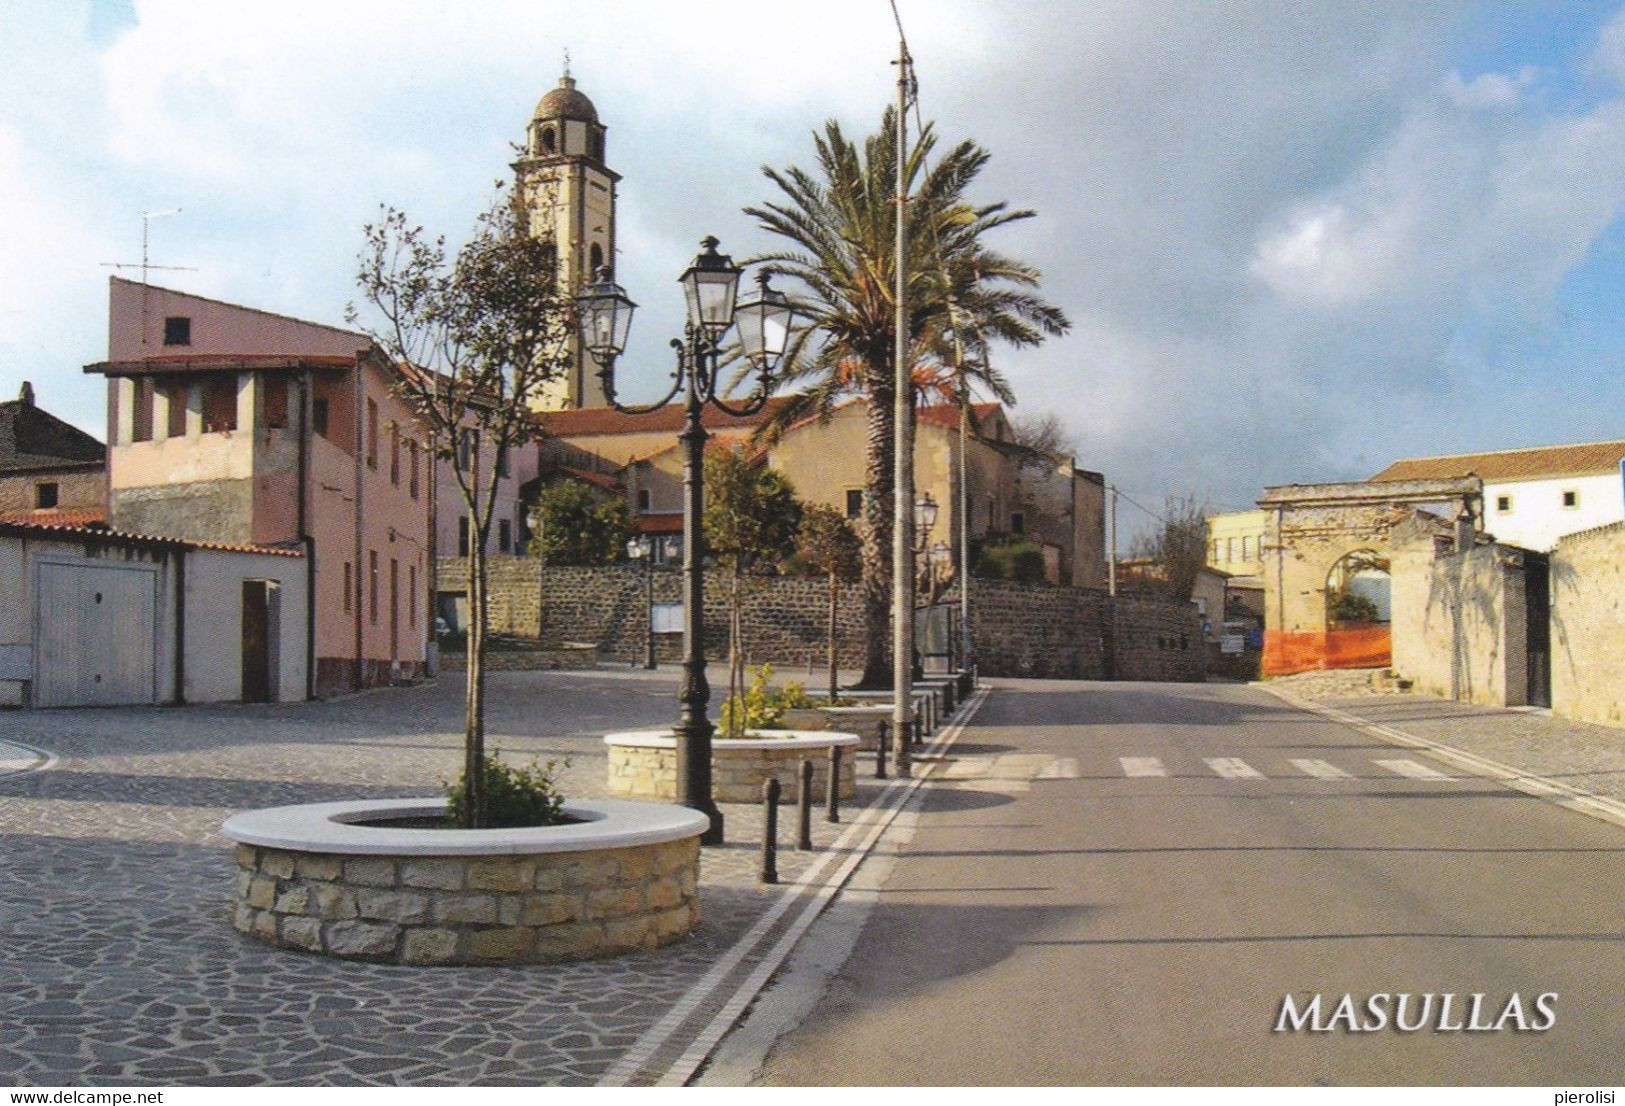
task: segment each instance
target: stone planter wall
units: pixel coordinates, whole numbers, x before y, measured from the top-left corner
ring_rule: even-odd
[[[786,803],[798,800],[800,762],[806,758],[814,761],[813,801],[824,800],[830,769],[830,750],[833,745],[843,748],[838,796],[846,800],[855,794],[855,764],[859,738],[855,733],[784,731],[785,737],[737,740],[713,738],[712,777],[714,799],[719,802],[760,803],[767,778],[779,779],[782,798]],[[608,750],[608,787],[613,794],[634,798],[673,800],[677,795],[675,739],[668,734],[646,732],[608,735],[605,739]]]
[[[346,958],[421,965],[541,962],[591,958],[666,945],[688,934],[698,920],[697,874],[702,816],[675,808],[619,803],[573,804],[565,809],[579,813],[611,807],[647,806],[665,826],[650,836],[667,838],[616,845],[610,822],[523,830],[402,830],[341,823],[330,849],[313,840],[293,841],[304,849],[256,843],[289,835],[259,833],[253,817],[295,811],[319,812],[306,820],[319,830],[334,808],[402,808],[403,802],[328,804],[254,812],[229,820],[222,831],[240,841],[235,851],[238,874],[234,927],[274,945]],[[490,851],[450,855],[414,852],[412,840],[424,838],[482,837]],[[611,831],[603,845],[544,852],[549,840],[580,846],[582,835],[603,837],[606,826]],[[360,851],[355,835],[379,835],[385,852]],[[422,800],[415,810],[442,810],[439,800]]]

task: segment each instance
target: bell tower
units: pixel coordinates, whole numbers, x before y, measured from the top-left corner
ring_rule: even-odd
[[[590,283],[598,267],[614,265],[616,187],[621,177],[605,165],[605,132],[592,101],[577,89],[567,67],[557,86],[540,99],[526,131],[523,155],[512,165],[518,186],[530,212],[532,234],[551,237],[558,253],[560,289],[573,296]],[[592,359],[573,341],[570,368],[565,377],[549,384],[534,406],[538,410],[559,410],[606,405]]]

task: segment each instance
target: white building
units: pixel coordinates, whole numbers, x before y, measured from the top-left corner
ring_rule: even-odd
[[[1481,527],[1498,541],[1540,552],[1550,551],[1562,536],[1625,520],[1625,489],[1622,485],[1621,461],[1625,456],[1625,439],[1603,442],[1400,460],[1373,476],[1372,482],[1458,478],[1473,475],[1484,481],[1484,514]]]

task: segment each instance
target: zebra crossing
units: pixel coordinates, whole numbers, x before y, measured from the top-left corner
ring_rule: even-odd
[[[1289,758],[1286,762],[1292,769],[1272,777],[1238,757],[1210,757],[1201,759],[1208,773],[1223,779],[1256,780],[1299,776],[1331,781],[1361,778],[1366,773],[1345,769],[1323,759]],[[1371,758],[1369,763],[1385,774],[1411,779],[1437,782],[1458,779],[1416,760],[1404,758]],[[1169,777],[1172,773],[1162,759],[1154,756],[1118,757],[1122,775],[1129,778]]]

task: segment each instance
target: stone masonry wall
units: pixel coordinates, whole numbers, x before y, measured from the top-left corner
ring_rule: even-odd
[[[698,836],[671,842],[605,850],[471,858],[444,856],[404,857],[321,854],[239,845],[235,852],[239,880],[234,926],[272,944],[340,957],[408,964],[518,963],[581,959],[662,946],[685,936],[698,920]]]
[[[979,669],[983,675],[1100,679],[1110,674],[1114,628],[1116,678],[1138,680],[1201,680],[1206,669],[1199,616],[1194,606],[1134,595],[1118,595],[1114,625],[1111,597],[1097,589],[976,579],[971,595],[972,627]],[[645,569],[637,565],[540,567],[534,559],[492,559],[492,624],[497,631],[535,637],[538,621],[544,637],[558,641],[595,643],[601,656],[631,662],[643,657],[647,617]],[[758,577],[748,581],[745,596],[746,651],[749,664],[769,663],[800,672],[809,662],[820,672],[825,662],[827,582],[817,577]],[[859,667],[863,654],[862,600],[856,583],[840,587],[837,620],[838,664]],[[706,630],[712,659],[725,655],[727,636],[725,579],[715,572],[706,577]],[[681,602],[681,571],[672,565],[652,572],[655,604]],[[466,562],[441,561],[440,587],[444,592],[466,587]],[[681,633],[663,633],[656,636],[656,658],[669,663],[681,659]]]
[[[1613,524],[1562,538],[1550,556],[1552,705],[1554,712],[1578,719],[1613,725],[1625,725],[1625,524]]]
[[[1205,655],[1199,615],[1194,606],[1138,595],[1118,595],[1115,600],[1100,590],[977,580],[971,595],[972,627],[979,671],[984,675],[1058,678],[1198,681],[1205,676]]]

